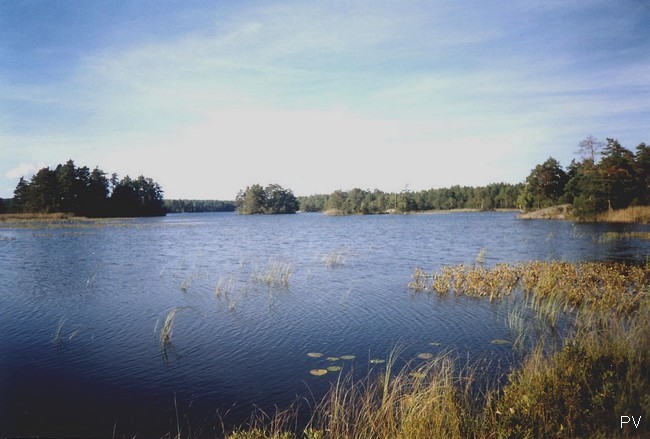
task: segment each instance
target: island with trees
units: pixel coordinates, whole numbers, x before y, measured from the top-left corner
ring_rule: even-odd
[[[254,184],[239,192],[236,198],[236,208],[238,213],[243,214],[292,214],[297,212],[300,207],[298,200],[290,189],[286,189],[277,184],[270,184],[264,187],[258,184]]]
[[[36,214],[67,213],[77,216],[92,217],[123,217],[164,216],[163,190],[158,183],[141,175],[135,179],[128,176],[121,179],[114,172],[109,179],[104,172],[96,166],[92,171],[87,166],[77,167],[72,160],[68,160],[65,164],[59,164],[53,169],[46,167],[41,169],[28,181],[21,176],[8,207],[3,204],[2,209],[13,213]]]

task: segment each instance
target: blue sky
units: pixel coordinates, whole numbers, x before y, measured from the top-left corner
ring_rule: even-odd
[[[356,187],[392,191],[438,187],[522,181],[535,165],[552,155],[566,165],[576,156],[577,144],[588,135],[617,138],[628,149],[650,139],[650,4],[647,0],[515,1],[335,1],[331,2],[219,1],[17,1],[0,3],[0,197],[11,197],[19,176],[72,159],[78,164],[133,176],[143,174],[161,183],[167,197],[233,199],[238,190],[254,183],[278,183],[303,195]]]

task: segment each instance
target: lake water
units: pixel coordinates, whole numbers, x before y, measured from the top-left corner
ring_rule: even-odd
[[[243,216],[223,214],[177,214],[161,218],[84,222],[57,227],[24,223],[17,228],[0,222],[0,436],[160,436],[177,431],[177,418],[184,433],[220,431],[221,421],[228,425],[244,422],[255,406],[268,411],[302,400],[305,406],[320,399],[338,373],[315,377],[308,371],[334,364],[365,375],[373,358],[385,358],[394,347],[401,346],[404,362],[420,353],[451,350],[469,358],[483,357],[496,370],[512,361],[511,346],[490,344],[490,340],[510,338],[500,304],[461,297],[415,294],[406,287],[416,266],[430,271],[446,264],[473,263],[485,248],[485,264],[534,260],[609,260],[646,261],[649,251],[648,244],[637,240],[597,241],[607,231],[650,230],[645,226],[516,220],[515,213],[471,213],[330,217],[319,214],[275,216]],[[170,345],[162,349],[160,332],[168,312],[177,308]],[[269,285],[265,278],[287,268],[292,273],[286,286],[279,277]],[[355,359],[330,362],[324,357],[354,355]],[[308,352],[323,352],[324,358],[309,358]]]

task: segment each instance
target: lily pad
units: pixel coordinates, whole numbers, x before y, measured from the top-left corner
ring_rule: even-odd
[[[310,352],[306,355],[312,358],[319,358],[323,357],[324,354],[322,353],[314,352]]]
[[[442,344],[441,342],[430,342],[429,345],[438,347],[439,346],[443,345]]]
[[[354,355],[344,355],[340,357],[340,359],[345,360],[352,360],[356,358],[356,356]]]
[[[425,359],[425,360],[433,358],[433,354],[426,352],[425,352],[417,355],[417,357],[421,359]]]
[[[495,339],[490,342],[491,344],[500,345],[504,345],[511,344],[511,342],[507,340],[501,339]]]
[[[327,366],[327,371],[332,372],[337,372],[341,370],[341,368],[342,367],[333,365],[328,367]]]
[[[381,359],[371,359],[370,362],[372,364],[380,364],[385,363],[385,360]]]
[[[341,359],[338,357],[327,357],[327,361],[333,362],[338,361]]]
[[[324,369],[313,369],[308,372],[312,375],[316,376],[320,376],[324,375],[328,373],[328,370]]]

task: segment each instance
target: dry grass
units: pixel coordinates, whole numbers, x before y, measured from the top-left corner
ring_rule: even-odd
[[[491,300],[508,296],[518,289],[522,290],[528,298],[537,301],[560,303],[565,310],[587,306],[591,308],[610,309],[623,313],[633,312],[645,297],[644,286],[650,283],[650,266],[635,266],[612,262],[589,262],[573,263],[561,261],[536,261],[518,264],[497,264],[491,268],[461,265],[444,267],[437,273],[428,274],[419,268],[415,269],[409,287],[415,291],[428,291],[444,295],[452,291],[457,295],[466,295],[476,297],[487,297]]]
[[[227,435],[227,439],[338,439],[501,438],[650,437],[650,423],[645,422],[650,416],[650,289],[648,285],[650,266],[638,267],[607,263],[568,263],[555,261],[512,265],[502,264],[490,269],[463,266],[445,267],[438,273],[430,275],[421,270],[415,270],[412,287],[441,294],[469,294],[480,297],[501,298],[516,294],[525,299],[517,302],[523,314],[529,310],[568,314],[573,318],[560,343],[550,347],[541,343],[532,349],[519,365],[511,371],[505,384],[482,389],[475,384],[483,379],[478,368],[462,367],[448,354],[436,357],[416,369],[409,365],[398,371],[393,370],[400,352],[393,352],[382,370],[355,381],[352,374],[339,378],[319,404],[314,407],[311,421],[305,429],[299,429],[291,411],[280,412],[275,416],[261,417]],[[618,416],[627,413],[642,417],[644,421],[637,431],[631,427],[621,430]],[[525,325],[521,331],[531,331]]]
[[[55,220],[70,219],[74,218],[79,219],[83,217],[77,217],[71,213],[15,213],[13,214],[0,214],[0,222],[9,221],[24,221],[35,220],[40,221]]]
[[[603,213],[598,215],[597,221],[602,222],[625,223],[650,223],[650,206],[635,206]]]

